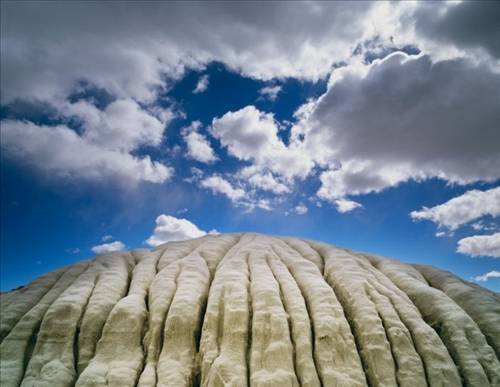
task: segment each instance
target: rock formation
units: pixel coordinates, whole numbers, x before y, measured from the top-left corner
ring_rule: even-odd
[[[227,234],[165,244],[150,251],[145,249],[104,254],[43,276],[25,287],[1,295],[0,356],[1,386],[45,387],[82,386],[336,386],[500,386],[500,295],[460,279],[447,272],[425,266],[405,264],[391,259],[357,253],[318,242],[256,234]]]

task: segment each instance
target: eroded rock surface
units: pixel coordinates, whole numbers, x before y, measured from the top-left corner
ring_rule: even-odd
[[[349,251],[326,244],[294,238],[280,238],[257,234],[227,234],[165,244],[154,249],[104,254],[43,276],[23,288],[0,295],[0,383],[2,387],[129,386],[350,386],[500,386],[500,295],[464,281],[449,273],[437,269]]]

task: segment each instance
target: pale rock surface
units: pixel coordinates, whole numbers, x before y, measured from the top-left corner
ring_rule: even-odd
[[[25,287],[0,295],[0,383],[2,387],[131,386],[346,386],[500,386],[500,295],[433,267],[406,264],[391,259],[354,252],[318,242],[248,233],[211,235],[187,241],[166,243],[150,251],[145,249],[104,254],[43,276]]]

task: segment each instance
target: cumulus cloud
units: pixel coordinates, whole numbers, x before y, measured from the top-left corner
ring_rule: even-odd
[[[297,214],[302,215],[306,214],[308,212],[308,208],[303,204],[302,203],[297,206],[296,205],[295,209],[294,209]]]
[[[113,241],[115,242],[106,243],[94,246],[90,250],[96,254],[102,254],[111,252],[124,250],[126,246],[123,242],[119,241]]]
[[[400,165],[393,168],[381,166],[377,169],[372,162],[366,161],[348,161],[336,169],[324,171],[320,175],[321,186],[317,193],[318,197],[325,200],[332,201],[345,198],[348,195],[359,195],[374,192],[379,192],[388,187],[393,186],[407,179],[407,170],[404,166]]]
[[[491,235],[477,235],[469,237],[464,238],[458,241],[458,245],[457,252],[475,257],[480,256],[500,257],[500,233],[496,233]]]
[[[340,60],[350,55],[353,42],[366,34],[362,17],[369,14],[374,5],[357,3],[352,4],[316,2],[288,4],[273,2],[258,6],[252,3],[216,5],[202,2],[130,4],[123,8],[115,3],[89,3],[84,8],[73,2],[67,4],[51,3],[47,4],[10,2],[2,3],[2,50],[1,63],[2,99],[4,103],[19,98],[49,99],[66,95],[79,80],[84,79],[121,97],[130,97],[141,100],[151,100],[167,79],[177,79],[186,67],[199,68],[213,60],[223,62],[232,69],[255,78],[267,80],[277,77],[293,77],[317,79],[329,73],[333,60]]]
[[[111,178],[126,182],[136,183],[140,181],[155,183],[161,183],[166,181],[173,175],[173,169],[159,162],[153,161],[149,156],[139,157],[125,151],[97,143],[92,139],[78,134],[73,130],[64,125],[52,126],[36,125],[30,122],[20,121],[2,120],[1,142],[2,150],[7,156],[30,166],[61,177],[75,177],[93,179]]]
[[[156,225],[151,236],[146,241],[147,244],[151,246],[157,246],[167,242],[191,239],[203,236],[207,234],[205,231],[201,230],[194,224],[188,220],[183,218],[177,218],[169,215],[161,214],[156,219]],[[216,232],[216,230],[212,230],[212,232]]]
[[[500,14],[500,6],[498,2],[482,1],[483,2],[464,1],[462,2],[450,2],[446,4],[441,4],[437,9],[430,4],[423,4],[413,10],[412,17],[414,21],[417,35],[439,44],[449,44],[463,50],[481,50],[500,60],[500,27],[498,21]]]
[[[18,100],[42,101],[58,105],[61,114],[78,116],[89,126],[71,142],[66,126],[41,128],[42,143],[52,142],[55,133],[66,137],[54,141],[61,147],[36,148],[44,155],[29,153],[33,145],[23,145],[30,133],[8,138],[9,146],[16,146],[32,165],[65,175],[104,176],[134,176],[133,181],[165,182],[173,173],[172,169],[147,157],[139,157],[135,151],[144,145],[158,146],[164,130],[153,120],[166,121],[142,106],[150,106],[189,68],[201,70],[211,61],[218,61],[243,75],[270,82],[260,93],[273,100],[279,92],[277,80],[291,77],[315,81],[330,76],[327,92],[318,99],[310,101],[298,110],[290,141],[283,141],[278,134],[280,127],[272,115],[250,106],[212,120],[212,132],[231,155],[256,167],[258,171],[248,181],[253,186],[279,195],[292,187],[292,179],[308,177],[315,166],[323,168],[318,196],[333,203],[349,196],[376,192],[412,179],[419,180],[435,177],[459,184],[499,179],[500,157],[495,146],[500,140],[498,132],[500,83],[497,63],[476,52],[498,59],[498,5],[482,2],[441,4],[377,2],[368,3],[312,2],[289,3],[272,2],[256,7],[254,3],[214,5],[210,3],[164,3],[132,4],[119,13],[116,3],[94,3],[82,8],[76,3],[39,5],[31,2],[2,2],[1,96],[3,105]],[[95,111],[90,104],[63,104],[81,81],[105,90],[118,101],[103,111]],[[194,131],[186,136],[190,156],[209,163],[215,157],[205,137]],[[411,57],[401,53],[385,54],[411,44],[424,53]],[[209,80],[206,74],[199,78],[194,92],[205,90]],[[124,127],[140,118],[139,130]],[[60,167],[67,159],[50,153],[66,153],[69,167]],[[366,60],[367,53],[382,60]],[[366,52],[357,53],[360,42]],[[81,155],[68,155],[89,152],[89,157]]]
[[[198,121],[194,121],[190,126],[185,128],[181,131],[183,138],[186,143],[188,152],[188,157],[201,162],[206,163],[213,163],[218,159],[215,153],[206,137],[198,132],[199,128],[201,127],[201,123]]]
[[[420,210],[410,212],[411,219],[420,220],[424,219],[432,221],[442,227],[446,227],[451,230],[455,230],[462,225],[487,215],[495,217],[500,215],[500,186],[486,191],[475,190],[471,190],[442,204],[429,208],[425,207]],[[474,228],[477,229],[483,224],[477,223]]]
[[[240,188],[234,188],[230,182],[220,176],[215,175],[205,178],[200,181],[200,185],[204,188],[210,189],[214,193],[219,193],[224,195],[232,201],[237,202],[245,197],[245,191]]]
[[[275,86],[266,86],[260,89],[259,93],[263,98],[268,99],[271,101],[275,101],[276,100],[278,95],[282,88],[278,85],[273,85]]]
[[[250,166],[241,169],[236,176],[247,181],[252,187],[271,192],[275,194],[284,194],[290,192],[290,188],[288,186],[281,182],[269,172],[262,172],[258,167],[254,166]]]
[[[399,52],[390,55],[369,65],[360,64],[347,66],[333,71],[326,94],[302,108],[300,121],[293,130],[295,135],[302,134],[305,138],[305,146],[316,162],[329,168],[321,177],[322,185],[318,193],[320,197],[334,199],[346,196],[380,191],[411,179],[418,180],[434,177],[462,184],[478,181],[494,181],[500,177],[500,156],[496,144],[500,142],[499,121],[500,77],[487,66],[464,59],[458,59],[434,62],[428,55],[411,56]]]
[[[198,94],[203,92],[206,91],[209,85],[209,76],[207,74],[200,76],[200,77],[194,90],[193,91],[194,94]]]
[[[338,199],[334,201],[337,211],[341,213],[345,213],[350,212],[357,208],[361,208],[363,206],[359,203],[351,200],[345,199]]]
[[[222,194],[230,200],[234,206],[245,208],[248,213],[256,209],[262,209],[260,210],[270,211],[273,209],[271,200],[259,196],[254,192],[248,192],[244,189],[236,186],[226,179],[218,175],[213,175],[199,180],[199,185],[204,188],[208,189],[215,194]]]
[[[227,147],[229,154],[241,160],[252,162],[255,167],[273,172],[288,179],[307,176],[314,165],[310,157],[301,147],[301,143],[291,142],[287,147],[278,136],[278,124],[271,113],[262,112],[253,106],[247,106],[235,112],[228,112],[221,117],[213,119],[211,132],[221,143],[223,147]]]
[[[95,105],[83,100],[73,103],[64,103],[57,106],[60,112],[67,117],[74,117],[80,120],[84,131],[83,136],[91,142],[102,147],[128,152],[144,145],[153,146],[158,146],[161,142],[166,125],[173,117],[173,113],[168,110],[146,111],[136,102],[130,99],[121,99],[111,103],[103,110],[99,110]]]
[[[474,280],[480,282],[485,282],[489,280],[491,278],[500,278],[500,271],[493,270],[482,275],[481,275],[474,277]]]
[[[155,183],[166,182],[173,174],[173,169],[159,162],[152,161],[150,156],[141,157],[134,154],[137,149],[144,146],[156,147],[160,145],[166,127],[174,115],[169,109],[157,109],[147,110],[131,99],[119,99],[110,103],[102,110],[88,101],[81,100],[73,103],[59,101],[54,106],[59,117],[65,122],[76,121],[79,127],[77,131],[64,124],[55,126],[37,125],[28,121],[14,120],[2,120],[1,146],[6,155],[43,171],[66,177],[81,177],[94,179],[107,178],[116,178],[122,181],[134,182],[145,181]]]

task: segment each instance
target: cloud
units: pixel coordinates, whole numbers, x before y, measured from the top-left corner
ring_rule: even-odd
[[[346,213],[352,211],[357,208],[361,208],[363,206],[359,203],[351,200],[345,199],[338,199],[334,201],[334,203],[338,212],[342,213]]]
[[[228,180],[216,175],[215,175],[202,179],[199,184],[204,188],[210,189],[214,193],[219,193],[224,195],[232,201],[237,202],[245,197],[245,191],[240,188],[234,188]]]
[[[269,199],[264,199],[260,198],[262,199],[252,200],[246,201],[241,203],[243,206],[247,208],[247,211],[252,211],[256,208],[267,211],[271,211],[274,209],[273,208]]]
[[[264,98],[271,100],[269,101],[274,101],[276,100],[278,95],[282,88],[282,87],[278,85],[273,85],[275,86],[266,86],[262,88],[259,90],[259,94]]]
[[[100,239],[104,242],[105,242],[109,241],[113,239],[113,236],[111,235],[105,235]]]
[[[235,187],[231,182],[220,176],[216,175],[212,175],[199,181],[199,185],[210,190],[215,194],[222,194],[230,200],[234,206],[246,208],[246,212],[250,212],[256,209],[262,209],[260,210],[270,211],[273,209],[271,201],[269,199],[260,197],[254,192],[246,192],[245,189],[239,187]]]
[[[488,224],[483,221],[479,221],[474,223],[470,226],[475,230],[478,231],[484,230],[485,231],[493,231],[497,229],[498,227],[494,224]]]
[[[119,251],[123,250],[126,247],[124,243],[120,241],[113,241],[115,242],[101,244],[92,247],[90,250],[96,254],[102,254],[111,252],[115,251]]]
[[[278,195],[290,192],[290,188],[286,185],[273,176],[270,172],[264,172],[260,171],[258,167],[252,166],[247,167],[243,168],[238,172],[237,177],[243,179],[247,182],[252,186],[256,188],[271,192]]]
[[[218,159],[213,150],[209,142],[206,137],[198,132],[198,130],[201,126],[201,123],[198,121],[194,121],[191,125],[185,128],[181,131],[183,138],[187,145],[188,157],[203,163],[213,163]]]
[[[491,235],[478,235],[464,238],[458,241],[458,245],[457,252],[475,257],[480,256],[500,257],[500,233],[496,233]]]
[[[500,77],[487,66],[464,59],[459,59],[433,62],[428,55],[410,56],[398,51],[369,65],[353,64],[333,71],[326,93],[300,109],[299,121],[292,130],[294,136],[303,135],[306,149],[315,162],[327,168],[321,177],[322,185],[318,193],[325,200],[380,191],[411,179],[418,181],[434,177],[461,184],[479,181],[494,181],[500,177],[500,156],[497,145],[500,141],[498,101],[500,97]]]
[[[125,151],[97,143],[91,139],[81,135],[64,125],[53,126],[37,125],[30,122],[20,121],[2,120],[1,143],[2,151],[9,157],[27,165],[43,171],[48,174],[60,177],[75,177],[95,180],[112,178],[121,181],[134,184],[140,181],[155,183],[162,183],[168,180],[173,174],[173,169],[159,162],[152,161],[150,156],[139,157]]]
[[[128,99],[120,99],[112,102],[101,110],[91,103],[81,100],[73,103],[61,102],[54,106],[63,121],[75,121],[79,124],[78,132],[63,124],[55,126],[37,125],[28,121],[14,120],[3,120],[1,135],[2,149],[9,157],[46,172],[66,177],[81,177],[92,179],[113,178],[134,183],[141,181],[160,183],[167,181],[173,175],[173,169],[161,163],[152,161],[149,156],[140,157],[133,154],[138,148],[145,146],[157,147],[161,143],[166,126],[174,116],[170,110],[156,109],[152,111],[143,108],[135,101]]]
[[[188,220],[183,218],[177,218],[169,215],[161,214],[156,219],[156,225],[152,234],[145,242],[151,246],[157,246],[167,242],[183,240],[201,237],[207,234],[205,231],[201,230],[194,224]],[[216,232],[216,230],[212,230],[211,232]]]
[[[193,94],[198,94],[203,92],[206,91],[209,85],[209,76],[205,74],[205,75],[200,76],[200,77],[194,90],[193,89]]]
[[[104,110],[100,110],[92,104],[83,100],[73,103],[65,103],[58,106],[60,112],[67,117],[80,119],[82,125],[84,138],[97,145],[110,149],[129,152],[141,146],[156,146],[160,145],[166,126],[174,116],[169,110],[157,111],[148,111],[144,109],[136,102],[130,99],[122,99],[110,103]]]
[[[274,1],[262,7],[249,3],[216,7],[208,3],[152,3],[140,8],[136,4],[125,9],[115,3],[94,3],[82,8],[77,3],[40,5],[27,2],[2,2],[1,96],[4,105],[17,100],[45,102],[55,106],[63,117],[74,116],[84,122],[85,133],[76,135],[77,146],[65,139],[54,139],[62,147],[69,146],[68,155],[78,148],[90,155],[73,155],[67,167],[62,167],[61,149],[50,146],[39,150],[44,156],[32,154],[24,143],[28,135],[11,136],[9,145],[20,149],[30,165],[66,176],[106,177],[115,176],[133,181],[164,182],[174,173],[170,167],[137,154],[146,146],[159,146],[163,133],[167,119],[162,118],[151,108],[189,68],[202,71],[209,62],[218,61],[242,75],[269,82],[260,92],[272,100],[279,92],[276,82],[290,77],[315,81],[330,76],[327,92],[317,100],[311,100],[297,111],[297,121],[289,139],[284,139],[273,115],[249,106],[212,120],[212,132],[229,154],[258,168],[249,182],[253,187],[280,194],[293,187],[293,179],[308,177],[318,165],[322,170],[319,197],[334,203],[349,196],[377,192],[410,180],[421,180],[434,177],[462,184],[478,181],[493,181],[499,177],[500,157],[494,146],[500,141],[497,128],[500,81],[497,63],[484,56],[498,58],[498,27],[495,23],[498,5],[468,4],[385,3],[301,2],[286,4]],[[84,103],[66,103],[82,82],[107,92],[117,101],[102,111]],[[208,163],[216,157],[202,133],[194,132],[187,136],[192,148],[192,157]],[[417,56],[389,52],[410,46],[423,52]],[[203,89],[209,80],[206,74],[200,77],[195,91]],[[43,128],[42,137],[53,139]],[[51,127],[51,135],[62,131]]]
[[[306,214],[308,212],[308,208],[304,205],[302,204],[298,204],[300,205],[296,206],[294,210],[297,214],[302,215]]]
[[[262,7],[251,4],[225,4],[222,8],[208,3],[152,3],[145,6],[136,4],[124,7],[116,3],[90,3],[84,7],[72,2],[62,6],[58,3],[44,4],[14,2],[2,4],[2,51],[1,62],[2,98],[3,104],[18,98],[52,99],[66,96],[81,78],[107,90],[114,95],[143,101],[150,100],[165,87],[165,81],[178,79],[186,67],[201,69],[209,61],[221,61],[232,69],[255,78],[267,80],[274,78],[297,77],[305,79],[318,79],[329,73],[333,60],[342,60],[350,55],[353,42],[365,34],[363,16],[369,14],[374,5],[331,3],[298,3],[294,4],[270,3]]]
[[[308,175],[314,165],[307,153],[303,152],[299,143],[292,141],[287,147],[278,136],[278,124],[271,113],[263,113],[253,106],[247,106],[235,112],[228,112],[221,117],[213,119],[211,132],[221,143],[223,147],[227,147],[229,154],[241,160],[252,162],[255,167],[264,170],[268,170],[287,179],[292,179],[296,177],[302,178]]]
[[[496,2],[483,1],[479,2],[464,1],[456,3],[442,4],[438,7],[425,4],[415,9],[412,16],[415,21],[415,30],[418,35],[439,44],[450,44],[460,49],[471,50],[482,50],[495,58],[500,59],[500,27],[498,21],[500,14],[500,5]]]
[[[198,182],[203,178],[204,174],[204,172],[200,169],[196,167],[190,167],[190,170],[191,176],[183,179],[183,181],[187,182],[188,183],[194,183]]]
[[[489,280],[491,278],[500,278],[500,271],[496,271],[494,270],[481,275],[474,277],[474,280],[480,282],[485,282]]]
[[[407,179],[407,170],[402,166],[396,166],[393,168],[386,166],[380,166],[377,170],[370,161],[349,161],[343,164],[338,169],[324,171],[320,175],[321,186],[317,193],[319,198],[329,201],[333,201],[344,198],[348,195],[358,195],[381,191],[388,187],[394,186]]]
[[[500,186],[486,191],[475,190],[471,190],[442,204],[429,208],[425,207],[418,211],[413,211],[409,214],[413,220],[429,220],[435,223],[440,227],[446,227],[451,230],[455,230],[462,225],[487,215],[495,217],[500,215]]]

